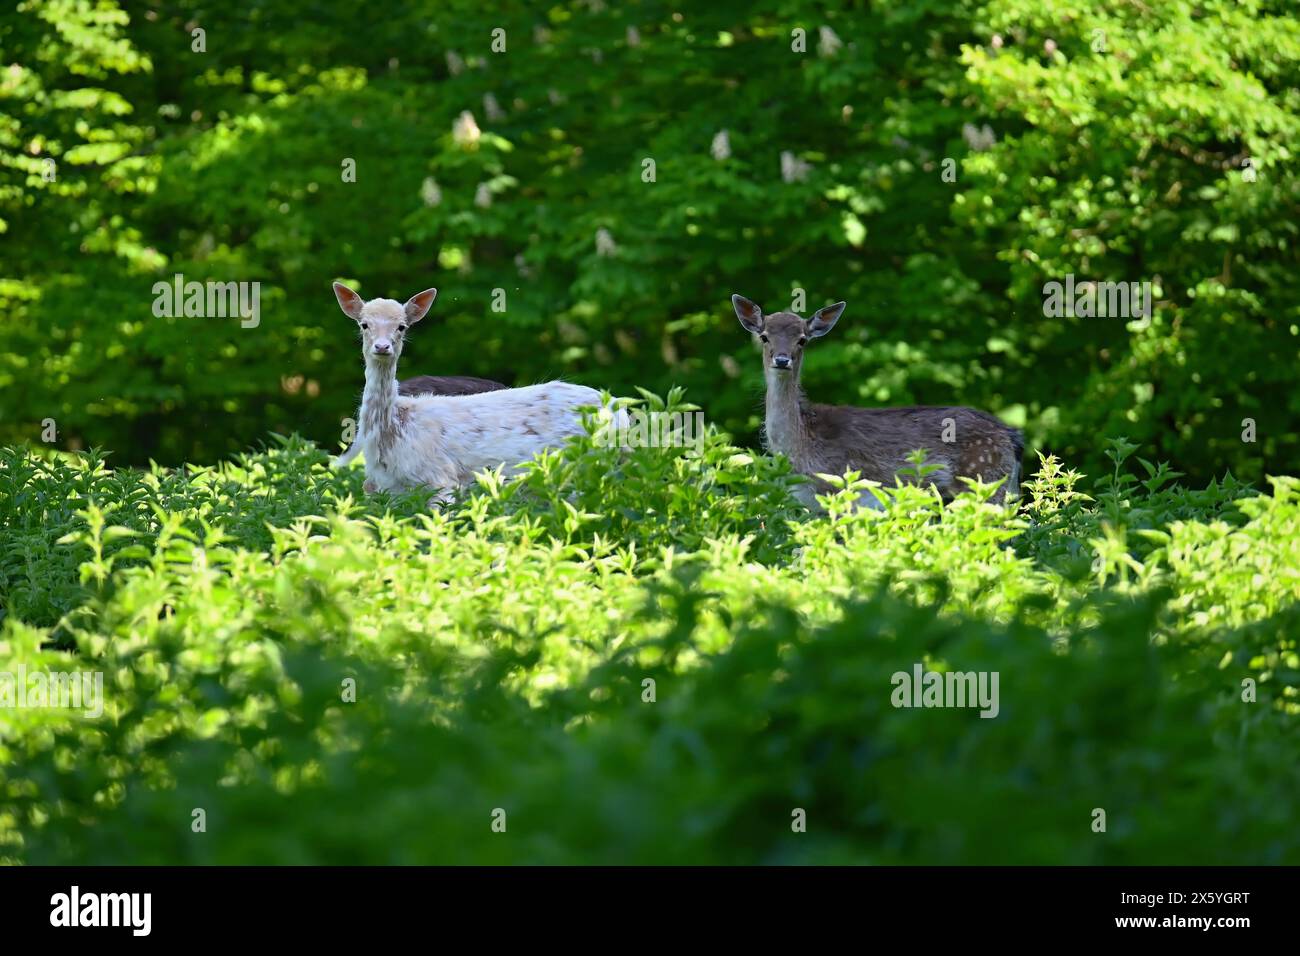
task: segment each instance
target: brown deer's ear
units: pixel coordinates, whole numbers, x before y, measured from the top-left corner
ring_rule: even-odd
[[[846,302],[842,301],[820,309],[810,317],[807,324],[808,328],[808,334],[812,337],[819,337],[825,335],[831,330],[846,307]]]
[[[434,287],[423,291],[413,296],[405,303],[404,310],[408,322],[413,324],[421,320],[429,311],[436,297],[437,291]]]
[[[363,299],[354,291],[340,282],[333,282],[333,289],[340,307],[344,313],[356,321],[360,321],[362,310],[365,304]]]
[[[731,300],[738,319],[746,330],[754,334],[761,334],[764,330],[764,323],[761,308],[754,302],[738,294],[733,294]]]

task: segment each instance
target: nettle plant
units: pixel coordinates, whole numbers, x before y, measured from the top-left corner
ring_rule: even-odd
[[[943,503],[918,470],[890,488],[843,476],[818,517],[793,504],[788,464],[741,450],[710,428],[697,446],[616,448],[587,433],[510,480],[488,474],[444,512],[428,513],[421,495],[359,497],[360,474],[327,471],[325,453],[296,438],[209,469],[110,470],[101,457],[0,452],[0,672],[23,665],[105,672],[105,720],[52,711],[0,709],[0,862],[188,863],[590,861],[979,863],[1011,853],[1017,862],[1287,862],[1296,861],[1294,721],[1300,710],[1300,481],[1278,478],[1266,496],[1225,481],[1200,492],[1181,488],[1157,465],[1130,475],[1131,448],[1116,442],[1113,472],[1093,483],[1045,458],[1019,517],[989,503],[987,485]],[[937,669],[1000,671],[1004,708],[975,732],[967,711],[910,712],[889,705],[889,675],[922,660]],[[511,819],[546,822],[507,846],[483,824],[504,791],[511,794]],[[816,828],[791,840],[771,820],[802,787]],[[1081,793],[1128,820],[1098,841],[1074,808]],[[222,821],[223,839],[196,840],[185,824],[196,805]],[[1108,527],[1123,534],[1097,574],[1090,567]],[[690,411],[678,392],[645,408]],[[864,489],[882,500],[882,510],[851,507]],[[628,814],[627,795],[648,792],[656,800]],[[953,786],[973,796],[953,811]]]
[[[1167,529],[1178,522],[1197,520],[1223,523],[1226,528],[1240,527],[1248,520],[1240,502],[1257,494],[1253,487],[1236,479],[1230,472],[1201,489],[1189,489],[1177,483],[1180,473],[1136,456],[1145,478],[1126,467],[1139,447],[1123,437],[1108,439],[1105,453],[1113,468],[1094,482],[1091,495],[1076,489],[1084,478],[1075,470],[1065,469],[1055,456],[1040,454],[1040,469],[1025,486],[1031,497],[1025,511],[1031,520],[1024,536],[1017,543],[1018,551],[1040,562],[1048,562],[1072,578],[1095,575],[1098,584],[1143,574],[1143,559],[1159,548]]]
[[[473,513],[512,514],[522,527],[560,541],[599,549],[622,548],[651,561],[665,548],[688,553],[705,546],[709,541],[729,536],[745,539],[751,559],[766,563],[780,562],[790,555],[790,523],[807,514],[791,494],[801,479],[792,474],[787,460],[755,454],[731,444],[727,436],[710,424],[697,442],[663,447],[625,447],[601,439],[600,430],[605,421],[594,408],[588,413],[585,433],[525,464],[522,477],[507,481],[498,474],[484,474],[479,483],[484,499],[470,506]],[[661,416],[684,416],[700,410],[684,400],[683,389],[672,389],[665,399],[640,389],[642,398],[618,400],[625,409]]]

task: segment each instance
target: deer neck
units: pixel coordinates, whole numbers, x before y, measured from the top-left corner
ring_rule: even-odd
[[[769,367],[766,371],[767,385],[765,415],[765,432],[769,448],[786,456],[798,468],[803,459],[806,446],[806,434],[800,407],[801,397],[797,370],[785,374]]]
[[[372,454],[381,461],[396,443],[398,434],[396,359],[386,363],[367,357],[365,369],[365,384],[361,402],[359,430]]]

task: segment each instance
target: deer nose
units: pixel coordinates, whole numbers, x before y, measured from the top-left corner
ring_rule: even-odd
[[[391,353],[391,344],[385,340],[383,340],[374,342],[373,351],[377,354],[382,354],[386,355]]]
[[[773,357],[773,366],[779,369],[788,369],[791,365],[791,359],[789,355],[783,354],[778,354]]]

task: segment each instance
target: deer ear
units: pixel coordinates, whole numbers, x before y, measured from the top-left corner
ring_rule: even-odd
[[[340,282],[333,282],[333,289],[337,300],[343,312],[356,321],[360,321],[362,310],[364,306],[364,300],[354,291]]]
[[[738,319],[746,330],[754,334],[761,334],[764,329],[764,325],[761,308],[754,302],[738,294],[733,294],[731,300]]]
[[[819,337],[825,335],[831,330],[846,307],[846,302],[842,301],[823,308],[812,315],[808,321],[808,332],[811,337]]]
[[[413,296],[405,303],[404,310],[408,322],[413,324],[421,320],[429,311],[436,297],[437,291],[434,287],[423,291]]]

